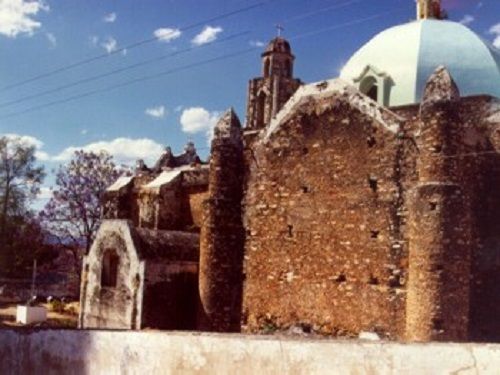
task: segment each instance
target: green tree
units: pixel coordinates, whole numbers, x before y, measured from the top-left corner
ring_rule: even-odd
[[[30,215],[29,208],[30,201],[36,197],[40,190],[40,186],[45,176],[43,167],[36,165],[35,147],[29,144],[19,137],[5,137],[0,137],[0,270],[7,271],[14,262],[16,251],[22,251],[15,244],[19,239],[19,229],[24,227]]]
[[[76,151],[71,161],[66,165],[60,166],[56,176],[56,187],[53,192],[53,196],[40,213],[40,217],[46,227],[74,252],[75,260],[79,261],[79,248],[83,248],[88,251],[94,238],[101,221],[101,199],[107,188],[117,179],[121,172],[116,167],[112,160],[112,156],[104,152],[97,153],[82,151]]]

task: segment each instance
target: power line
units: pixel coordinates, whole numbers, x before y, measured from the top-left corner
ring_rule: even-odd
[[[332,10],[343,8],[353,4],[361,2],[363,0],[352,0],[345,3],[337,4],[328,6],[315,11],[310,12],[293,17],[291,17],[281,22],[284,23],[289,23],[293,22],[314,16],[315,15],[323,13]]]
[[[137,68],[190,52],[194,50],[217,44],[226,42],[251,33],[249,31],[245,31],[243,32],[237,33],[200,46],[194,46],[163,55],[136,63],[117,69],[100,74],[88,77],[63,85],[47,90],[15,99],[7,102],[0,103],[0,108],[4,108],[12,105],[17,104],[40,97],[44,96],[87,83],[128,71]]]
[[[345,23],[339,24],[333,26],[311,31],[289,38],[290,40],[294,40],[315,35],[329,31],[341,28],[358,24],[368,21],[376,19],[395,12],[396,11],[389,11],[377,14],[367,17],[356,20],[350,21]]]
[[[0,88],[0,92],[12,89],[48,77],[97,61],[147,44],[158,41],[158,37],[154,37],[138,41],[117,49],[113,51],[78,61],[74,63],[60,67],[48,72]],[[179,31],[183,32],[213,22],[228,18],[263,6],[269,3],[278,0],[264,0],[249,6],[243,7],[230,12],[224,13],[214,17],[179,28]]]
[[[191,64],[171,69],[158,73],[141,77],[103,88],[90,91],[63,99],[54,101],[27,109],[22,111],[16,112],[0,117],[0,119],[6,119],[42,109],[88,97],[91,96],[131,85],[137,83],[157,78],[204,65],[214,62],[236,57],[250,52],[254,51],[256,47],[252,47],[244,50],[201,61]]]
[[[0,108],[3,108],[41,97],[83,84],[111,76],[133,69],[183,54],[200,47],[191,47],[165,55],[164,55],[110,71],[106,73],[96,75],[81,79],[67,84],[12,100],[6,102],[0,103]],[[362,0],[352,0],[345,3],[337,4],[326,7],[316,11],[307,13],[299,16],[290,18],[283,22],[290,22],[310,17],[323,12],[348,6],[361,1]],[[245,35],[250,34],[250,31],[244,31],[230,36],[202,46],[201,47],[205,47],[208,45],[216,43],[220,43]],[[336,25],[334,28],[344,26],[342,25]]]
[[[116,89],[124,87],[137,83],[157,78],[204,65],[214,62],[236,57],[251,52],[260,47],[252,47],[247,49],[241,50],[236,52],[205,60],[200,61],[195,63],[171,69],[161,72],[141,77],[103,88],[90,91],[63,99],[54,101],[9,114],[0,117],[1,120],[14,117],[49,107],[77,100]],[[288,39],[294,40],[315,35],[343,27],[349,26],[375,19],[394,12],[394,11],[385,12],[377,14],[367,17],[326,28],[315,30],[294,36]]]

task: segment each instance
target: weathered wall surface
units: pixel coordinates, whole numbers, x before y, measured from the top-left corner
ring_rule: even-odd
[[[140,261],[133,250],[135,247],[133,243],[125,221],[107,220],[101,225],[98,235],[88,255],[84,258],[83,267],[80,299],[81,303],[80,320],[80,327],[87,328],[128,329],[140,328],[141,317],[142,295],[144,275],[144,263]],[[109,250],[113,250],[119,258],[117,277],[116,287],[102,287],[101,280],[104,253]]]
[[[179,330],[195,330],[197,327],[198,291],[198,262],[188,261],[167,261],[159,259],[146,261],[145,274],[145,287],[143,299],[143,307],[142,328],[150,328],[170,330],[174,329]]]
[[[468,184],[471,188],[471,202],[474,225],[474,234],[477,241],[472,252],[471,304],[470,309],[470,339],[500,342],[500,274],[500,136],[500,100],[486,97],[477,97],[462,101],[461,116],[464,120],[465,143],[469,146],[472,151],[462,157],[461,161],[465,171],[470,171],[472,164],[478,173],[472,174],[465,174]]]
[[[344,95],[340,94],[314,100],[303,99],[302,104],[263,142],[257,145],[252,154],[245,205],[245,224],[246,228],[244,310],[246,329],[251,332],[273,329],[285,329],[293,325],[302,325],[309,329],[327,334],[354,334],[362,330],[374,330],[393,338],[400,337],[404,329],[405,291],[407,264],[407,251],[403,234],[402,157],[402,142],[395,132],[388,129],[387,125],[368,116],[352,106]],[[368,107],[376,104],[367,102]]]
[[[0,374],[154,374],[239,374],[243,375],[264,374],[322,375],[329,374],[392,374],[396,375],[459,374],[500,374],[500,345],[472,344],[405,344],[377,342],[293,339],[274,337],[180,333],[143,332],[63,331],[51,330],[26,333],[10,330],[0,330]]]

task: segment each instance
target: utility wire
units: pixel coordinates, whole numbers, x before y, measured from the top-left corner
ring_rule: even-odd
[[[289,38],[291,40],[295,40],[315,35],[329,31],[354,25],[379,18],[395,12],[396,11],[389,11],[377,14],[367,17],[340,24],[337,24],[333,26],[311,31]]]
[[[200,61],[195,63],[167,70],[159,73],[141,77],[103,88],[90,91],[63,99],[54,101],[27,109],[22,111],[16,112],[0,117],[0,119],[6,119],[38,110],[73,101],[91,96],[131,85],[137,83],[161,77],[182,71],[201,66],[218,61],[236,57],[254,51],[256,47],[251,47],[251,48],[209,59]]]
[[[63,85],[47,90],[15,99],[7,102],[0,103],[0,108],[4,108],[16,104],[61,91],[73,87],[77,86],[111,76],[140,67],[181,55],[192,51],[198,49],[232,40],[242,36],[250,34],[250,31],[245,31],[243,32],[237,33],[200,46],[194,46],[163,55],[136,63],[117,69],[100,74],[88,77]]]
[[[188,48],[165,55],[164,55],[127,66],[101,74],[88,77],[60,86],[40,92],[15,99],[6,102],[0,103],[0,108],[4,108],[12,105],[17,104],[54,93],[83,84],[104,78],[153,63],[183,54],[191,51],[197,48],[205,47],[215,43],[221,43],[241,36],[250,34],[250,31],[244,31],[202,46]],[[362,0],[352,0],[344,3],[332,5],[313,12],[306,13],[306,14],[290,18],[284,21],[286,23],[310,17],[324,12],[330,10],[338,9],[344,7],[360,2]],[[341,27],[344,25],[337,25],[333,28]]]
[[[186,70],[209,64],[213,62],[220,61],[240,56],[253,51],[261,47],[253,47],[242,50],[236,52],[205,60],[200,61],[195,63],[171,69],[161,72],[141,77],[114,85],[90,91],[63,99],[54,101],[9,114],[0,117],[1,120],[14,117],[49,107],[77,100],[116,89],[124,87],[137,83],[172,74],[177,72]],[[360,19],[326,28],[315,30],[294,36],[290,37],[289,40],[294,40],[315,35],[335,29],[365,22],[395,12],[393,11],[389,11]]]
[[[55,69],[13,84],[8,85],[0,88],[0,92],[19,87],[35,81],[61,73],[105,58],[151,43],[160,40],[156,37],[152,37],[144,40],[138,41],[117,49],[109,53],[106,53],[78,61],[74,63],[60,67]],[[269,3],[278,0],[264,0],[249,6],[243,7],[230,12],[224,13],[214,17],[179,28],[179,31],[183,32],[213,22],[228,18],[263,6]]]
[[[322,8],[318,10],[299,15],[297,16],[291,17],[282,21],[284,23],[289,23],[297,21],[314,16],[315,15],[323,13],[329,11],[346,7],[353,4],[361,2],[363,0],[352,0],[344,3],[331,5],[327,7]]]

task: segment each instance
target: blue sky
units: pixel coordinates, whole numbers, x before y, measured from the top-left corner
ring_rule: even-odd
[[[38,147],[40,158],[49,171],[66,160],[74,149],[107,149],[121,162],[131,162],[140,156],[150,163],[158,156],[164,145],[170,145],[177,154],[188,140],[193,140],[204,157],[208,152],[207,135],[221,111],[232,105],[244,122],[247,81],[259,75],[261,46],[277,34],[275,26],[278,22],[285,27],[284,36],[290,39],[296,56],[295,75],[306,82],[336,77],[341,67],[356,50],[378,32],[388,27],[415,19],[414,0],[270,0],[261,6],[220,20],[205,22],[213,17],[257,4],[263,0],[0,0],[0,134],[18,134]],[[464,22],[481,36],[500,47],[500,1],[444,0],[443,4],[452,20]],[[180,54],[160,61],[28,100],[24,98],[81,80],[175,52]],[[103,89],[138,78],[177,68],[183,70],[80,99],[20,114],[24,111],[92,91]],[[71,64],[111,52],[110,56],[19,86],[20,82]],[[255,48],[237,56],[198,66],[200,62],[245,50]],[[152,42],[112,54],[116,50],[149,38]],[[46,186],[54,180],[49,175]],[[186,30],[187,25],[200,24]]]

